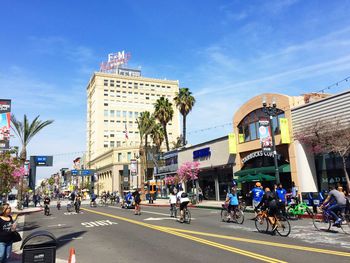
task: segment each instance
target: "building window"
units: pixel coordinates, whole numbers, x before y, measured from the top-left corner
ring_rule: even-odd
[[[130,161],[131,159],[131,152],[128,152],[127,155],[127,161]]]
[[[114,141],[110,141],[110,147],[114,147],[114,143],[116,143]]]
[[[127,111],[123,111],[123,116],[125,119],[127,115]]]
[[[104,103],[104,106],[108,106],[108,103]]]
[[[118,162],[122,162],[122,153],[118,153]],[[118,142],[117,141],[117,145],[118,147]],[[119,143],[120,144],[120,141]],[[119,146],[120,146],[120,145],[119,145]]]
[[[132,118],[133,116],[133,112],[129,111],[129,118]]]
[[[108,86],[108,80],[106,79],[104,79],[104,86]]]
[[[108,110],[104,110],[104,117],[108,117]]]
[[[122,111],[118,110],[116,112],[116,117],[121,117],[121,112]]]
[[[115,111],[114,110],[110,110],[110,117],[114,118],[115,114]]]

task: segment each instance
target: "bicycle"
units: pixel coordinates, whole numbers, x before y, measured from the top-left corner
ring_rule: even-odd
[[[321,214],[316,214],[313,218],[313,224],[316,229],[320,231],[330,231],[331,228],[335,222],[335,220],[329,210],[329,206],[328,206],[323,209]],[[339,227],[346,234],[350,234],[350,213],[345,213],[342,211],[338,211],[337,215],[342,221]]]
[[[191,220],[191,214],[188,208],[186,206],[183,211],[184,215],[183,220],[184,223],[190,224]],[[177,217],[177,215],[181,215],[180,208],[177,208],[175,214],[176,219]]]
[[[221,215],[221,221],[224,222],[228,222],[232,219],[234,221],[239,224],[243,224],[244,220],[244,214],[243,210],[239,205],[236,209],[234,215],[230,215],[230,217],[229,219],[228,206],[227,204],[222,204],[222,207],[220,215]]]
[[[259,233],[265,232],[266,234],[269,230],[270,224],[272,225],[272,234],[276,233],[274,232],[276,231],[279,235],[283,237],[287,237],[290,233],[291,231],[291,227],[289,222],[288,219],[281,215],[274,215],[274,220],[276,221],[272,224],[269,219],[268,216],[268,212],[267,210],[263,210],[259,212],[258,213],[255,219],[255,226]]]
[[[313,213],[305,202],[301,202],[298,204],[291,204],[287,209],[287,215],[289,219],[298,219],[299,217],[300,216],[305,214],[306,212],[312,219],[314,215]]]
[[[108,204],[107,205],[107,200],[103,198],[100,199],[98,204],[100,205],[98,206],[107,206]]]
[[[73,201],[71,201],[67,203],[67,211],[69,212],[73,212]]]

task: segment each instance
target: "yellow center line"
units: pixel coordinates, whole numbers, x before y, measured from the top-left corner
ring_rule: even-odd
[[[214,247],[231,252],[262,261],[268,262],[279,263],[287,263],[284,261],[280,260],[259,254],[244,250],[229,246],[214,242],[204,239],[196,237],[181,233],[175,229],[159,226],[153,225],[135,220],[106,213],[88,209],[86,208],[80,208],[83,210],[93,213],[98,214],[117,219],[142,226],[160,231],[166,233],[170,234],[201,243],[210,246]]]
[[[194,231],[181,229],[167,227],[167,229],[174,231],[186,233],[190,234],[206,236],[224,239],[237,241],[256,244],[263,245],[292,249],[306,251],[312,252],[321,253],[332,255],[342,256],[346,257],[350,257],[350,253],[338,251],[323,249],[316,248],[297,245],[292,245],[288,244],[271,242],[267,241],[258,240],[242,238],[215,234],[203,232]]]

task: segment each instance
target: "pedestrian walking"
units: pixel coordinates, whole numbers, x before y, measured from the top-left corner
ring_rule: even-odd
[[[135,215],[141,215],[141,208],[140,204],[141,202],[141,198],[140,194],[138,190],[137,189],[134,193],[134,198],[135,206],[135,210],[134,208]]]
[[[171,193],[170,192],[169,199],[170,208],[171,214],[170,212],[171,216],[172,217],[176,217],[176,204],[177,200],[176,193],[177,195],[177,190],[175,187]]]
[[[250,192],[252,199],[252,205],[254,210],[260,203],[262,199],[264,194],[264,189],[263,191],[262,186],[260,182],[256,182],[255,186]],[[257,215],[256,211],[255,213],[255,217]]]
[[[198,188],[199,202],[202,202],[203,200],[203,192],[201,188],[200,187]]]
[[[276,196],[278,201],[277,206],[278,204],[278,209],[281,211],[284,216],[286,216],[286,209],[285,211],[286,203],[286,197],[287,191],[283,188],[281,182],[278,186],[278,188],[276,190]]]
[[[292,182],[291,197],[293,201],[293,203],[298,204],[299,202],[298,191],[298,187],[295,186],[295,182],[293,180]]]
[[[14,240],[14,235],[13,235],[16,229],[16,224],[13,219],[11,215],[11,207],[6,203],[1,207],[0,214],[0,261],[1,263],[5,263],[9,260],[12,250],[12,246],[13,242],[19,241],[21,240]]]

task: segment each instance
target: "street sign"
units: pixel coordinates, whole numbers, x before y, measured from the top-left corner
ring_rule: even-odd
[[[71,170],[72,177],[73,176],[90,176],[94,175],[95,171],[95,170],[88,169],[84,170],[79,170],[73,169],[75,170]]]

